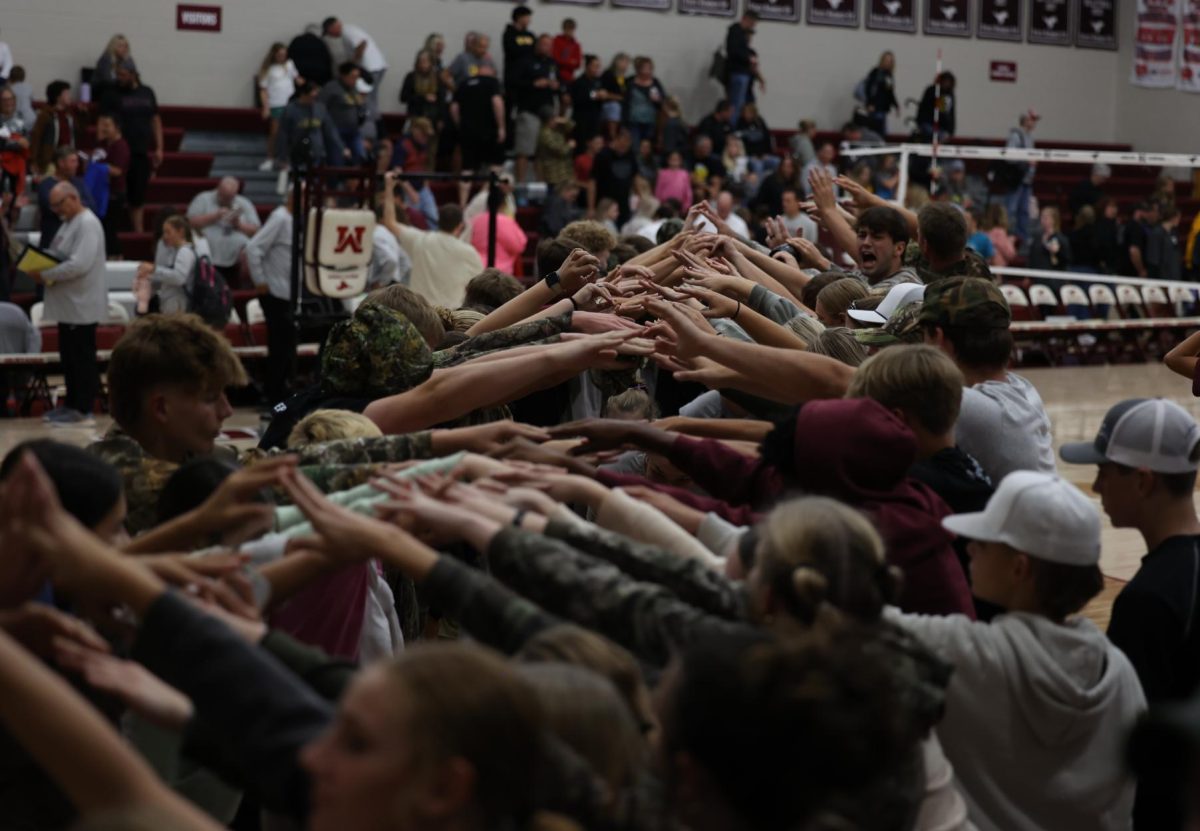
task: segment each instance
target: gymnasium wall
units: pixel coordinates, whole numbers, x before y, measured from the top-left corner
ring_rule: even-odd
[[[314,0],[259,0],[223,3],[223,31],[218,34],[175,31],[175,4],[166,0],[2,0],[0,37],[12,46],[17,62],[26,66],[40,98],[45,82],[58,76],[77,81],[79,67],[94,64],[112,32],[128,35],[143,75],[165,103],[243,107],[250,102],[252,76],[271,40],[289,40],[307,22],[320,20],[333,8],[341,18],[370,30],[392,64],[381,91],[385,110],[396,110],[400,82],[427,33],[436,30],[446,35],[448,58],[459,51],[463,34],[470,29],[486,30],[493,36],[493,54],[500,59],[499,41],[510,6],[483,0],[343,0],[336,4]],[[886,48],[896,52],[899,96],[917,98],[933,76],[936,49],[942,48],[945,65],[957,74],[959,86],[959,133],[974,136],[1003,136],[1025,107],[1036,107],[1045,117],[1038,131],[1045,138],[1111,140],[1117,135],[1162,146],[1165,137],[1158,124],[1133,133],[1117,111],[1144,107],[1141,96],[1126,89],[1127,57],[1122,53],[966,39],[935,38],[762,21],[755,41],[770,85],[762,103],[769,125],[792,128],[800,117],[815,117],[823,127],[835,128],[850,114],[852,90]],[[706,76],[713,50],[722,40],[728,20],[603,7],[592,8],[535,3],[534,29],[556,32],[563,16],[575,16],[584,48],[597,50],[605,60],[616,50],[654,55],[666,89],[681,95],[687,118],[698,121],[721,93]],[[1011,60],[1018,64],[1018,83],[995,83],[987,80],[989,60]],[[1121,43],[1131,42],[1127,24]],[[904,129],[893,119],[891,130]]]
[[[1113,90],[1116,94],[1117,112],[1114,134],[1115,140],[1132,144],[1137,150],[1155,152],[1194,153],[1200,140],[1200,94],[1183,92],[1172,89],[1149,89],[1134,87],[1128,81],[1131,73],[1133,49],[1121,48]],[[1135,22],[1132,10],[1122,15],[1119,37],[1123,48],[1133,43]]]

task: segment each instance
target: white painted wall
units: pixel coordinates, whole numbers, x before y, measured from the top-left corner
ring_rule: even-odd
[[[175,3],[157,0],[0,0],[0,37],[12,46],[18,62],[26,66],[36,90],[55,77],[77,80],[79,67],[94,63],[112,32],[127,34],[144,77],[164,102],[204,105],[246,106],[249,102],[250,80],[271,40],[288,40],[307,22],[321,20],[333,7],[343,19],[371,30],[392,65],[381,91],[386,110],[396,110],[400,82],[428,31],[444,33],[451,58],[469,28],[490,32],[496,59],[509,5],[479,0],[349,0],[241,0],[224,3],[224,30],[219,34],[174,31]],[[850,115],[852,90],[886,48],[898,55],[897,83],[901,97],[917,98],[932,79],[936,49],[942,48],[946,67],[954,71],[959,81],[959,133],[1003,136],[1022,110],[1032,105],[1045,115],[1038,132],[1045,138],[1111,140],[1117,127],[1117,102],[1123,98],[1108,93],[1121,65],[1127,74],[1125,54],[970,39],[934,38],[763,21],[756,39],[770,87],[763,99],[764,116],[773,127],[792,127],[800,117],[815,117],[823,127],[835,128]],[[608,8],[587,8],[536,3],[534,29],[555,32],[564,16],[576,17],[583,46],[607,59],[616,50],[653,55],[667,90],[680,94],[688,119],[699,120],[721,93],[706,76],[713,49],[720,43],[729,20]],[[1018,84],[991,83],[986,76],[992,58],[1018,62]]]

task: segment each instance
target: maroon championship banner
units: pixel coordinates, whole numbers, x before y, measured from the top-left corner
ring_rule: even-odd
[[[1075,29],[1074,43],[1076,47],[1082,48],[1118,50],[1117,21],[1117,0],[1074,0],[1076,6],[1074,11]]]
[[[1022,0],[980,0],[979,17],[977,21],[977,37],[984,39],[1001,40],[1018,42],[1022,40]]]
[[[807,24],[816,25],[855,28],[859,26],[858,0],[808,0],[807,13]]]
[[[917,30],[915,0],[867,0],[865,22],[865,28],[870,29],[914,34]]]
[[[800,22],[800,0],[746,0],[745,7],[746,11],[752,11],[758,14],[762,21]]]
[[[1174,0],[1137,0],[1134,57],[1131,72],[1131,83],[1137,86],[1153,88],[1166,88],[1176,86],[1175,48],[1179,27],[1179,4]]]
[[[1071,18],[1073,5],[1067,0],[1030,0],[1028,32],[1028,43],[1067,46],[1071,45],[1073,28]]]
[[[731,17],[735,15],[738,0],[678,0],[678,11],[682,14],[727,17]]]
[[[970,0],[926,0],[925,4],[923,31],[925,35],[971,38],[971,7]]]

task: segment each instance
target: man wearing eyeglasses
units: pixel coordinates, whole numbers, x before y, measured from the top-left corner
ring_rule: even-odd
[[[44,271],[30,273],[31,278],[45,287],[45,318],[58,323],[59,346],[66,387],[65,403],[44,416],[50,424],[77,424],[91,419],[99,382],[96,355],[96,331],[98,323],[107,316],[106,255],[103,229],[99,219],[82,203],[79,192],[70,182],[61,181],[50,191],[49,208],[63,221],[48,248],[62,263]]]

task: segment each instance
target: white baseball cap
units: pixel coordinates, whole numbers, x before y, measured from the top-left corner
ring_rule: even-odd
[[[1061,458],[1070,464],[1097,464],[1113,462],[1134,468],[1142,468],[1161,474],[1189,473],[1200,468],[1200,462],[1195,451],[1200,441],[1200,426],[1184,408],[1170,400],[1156,399],[1127,399],[1116,404],[1107,412],[1093,442],[1065,443],[1060,450]]]
[[[922,302],[925,290],[925,285],[918,283],[901,283],[891,287],[884,298],[874,310],[859,310],[851,308],[848,312],[849,316],[855,320],[872,325],[880,326],[887,322],[895,311],[911,303]]]
[[[943,519],[943,527],[961,537],[988,542],[999,542],[1039,559],[1066,565],[1091,566],[1099,563],[1101,524],[1099,512],[1090,499],[1074,486],[1055,475],[1033,471],[1015,471],[1003,479],[982,512],[956,514]]]

